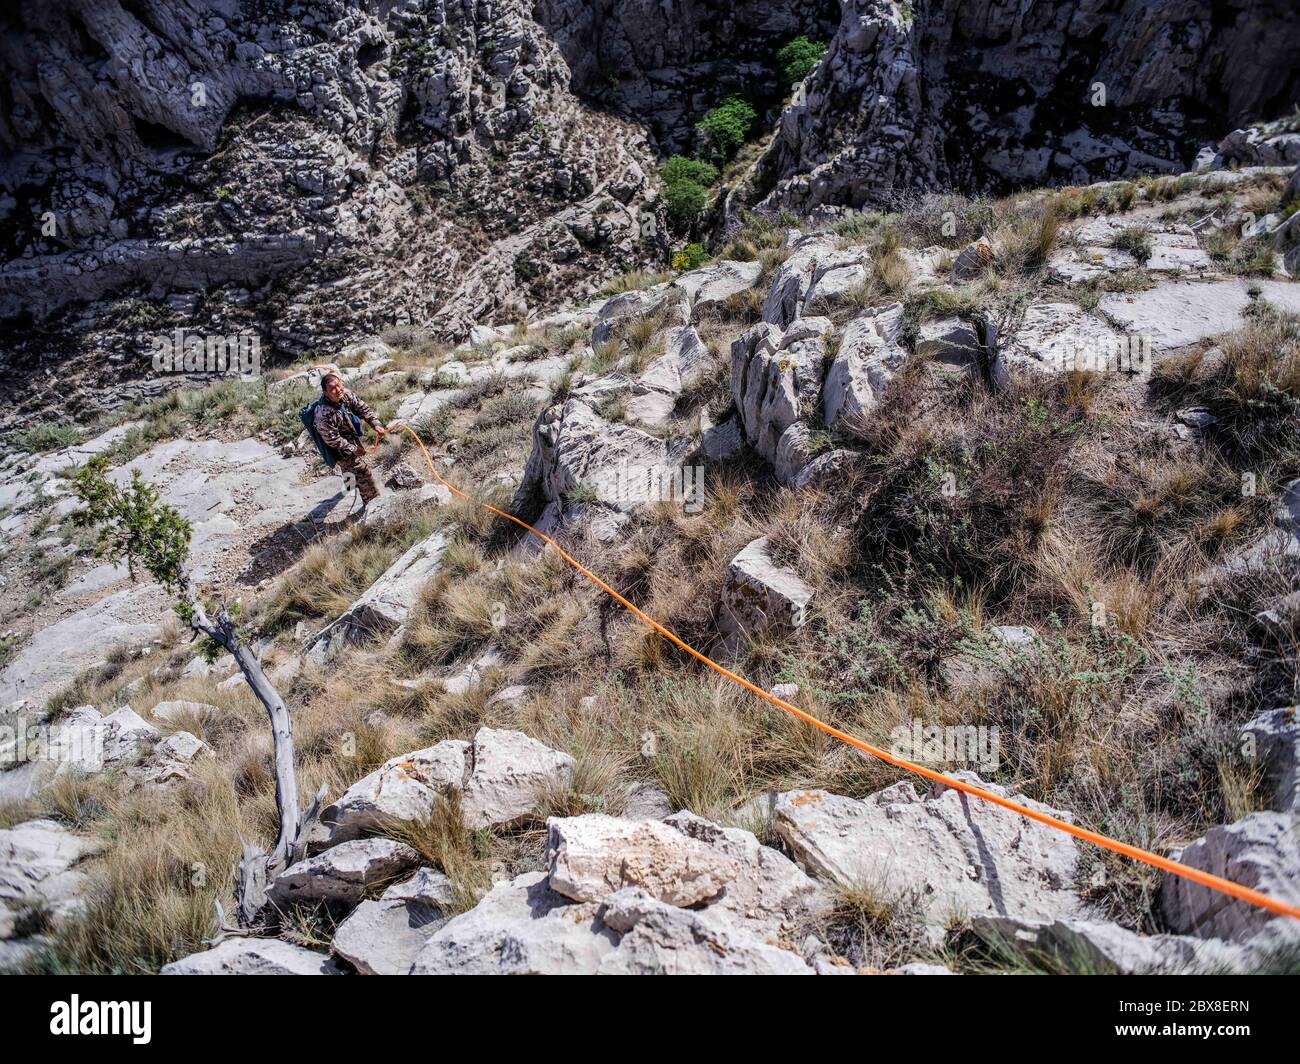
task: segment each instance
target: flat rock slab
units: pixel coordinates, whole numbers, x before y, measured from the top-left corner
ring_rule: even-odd
[[[214,575],[219,563],[228,569],[231,556],[240,558],[240,568],[259,559],[254,544],[270,540],[279,529],[295,523],[322,520],[343,497],[336,478],[309,479],[303,460],[283,457],[277,449],[258,439],[247,439],[231,443],[209,440],[177,440],[161,443],[109,474],[110,481],[125,485],[136,470],[159,491],[161,499],[193,524],[190,558],[191,576],[199,583]],[[156,637],[170,612],[168,600],[158,588],[143,583],[114,593],[36,632],[0,674],[0,705],[26,697],[42,700],[80,671],[102,661],[117,647],[138,645]],[[114,567],[98,567],[85,574],[84,582],[73,582],[79,593],[92,594],[106,589],[124,574]],[[57,456],[60,465],[82,453],[74,448]]]
[[[1043,303],[1029,306],[1018,328],[1001,343],[997,355],[998,361],[1009,370],[1025,367],[1051,372],[1062,372],[1116,364],[1123,338],[1101,318],[1071,303]]]
[[[139,645],[157,637],[168,612],[166,598],[159,589],[147,584],[139,584],[119,591],[34,633],[0,674],[0,706],[26,698],[39,703],[74,678],[77,673],[105,660],[114,649]]]
[[[126,485],[136,470],[159,491],[163,501],[176,508],[194,527],[190,553],[192,577],[198,582],[208,578],[217,556],[235,546],[244,532],[271,530],[312,517],[320,521],[342,497],[335,478],[305,479],[306,466],[301,459],[283,457],[273,446],[255,438],[228,443],[211,440],[175,440],[159,444],[110,474],[111,481]]]
[[[231,938],[209,950],[198,953],[163,966],[160,975],[334,975],[345,974],[329,956],[275,939],[245,938]]]
[[[383,528],[411,518],[423,511],[449,503],[452,498],[451,490],[439,483],[427,483],[411,490],[387,492],[376,499],[366,508],[364,522],[367,526]]]
[[[1286,311],[1300,314],[1300,283],[1281,281],[1250,281],[1234,279],[1214,282],[1170,282],[1142,292],[1105,294],[1100,301],[1098,310],[1127,332],[1150,335],[1155,352],[1174,350],[1238,328],[1243,324],[1243,312],[1252,301],[1247,288],[1258,287],[1262,298]]]
[[[886,896],[913,900],[927,924],[939,929],[953,916],[1000,915],[1039,920],[1083,916],[1081,900],[1072,892],[1077,852],[1073,837],[955,789],[935,787],[925,796],[918,795],[911,782],[903,781],[859,801],[820,790],[790,791],[777,796],[772,825],[807,871],[845,886],[869,888]],[[995,792],[1001,790],[968,773],[955,774]],[[1016,797],[1022,804],[1048,811],[1027,798]]]

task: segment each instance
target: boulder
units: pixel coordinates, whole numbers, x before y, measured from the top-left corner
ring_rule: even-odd
[[[815,974],[791,945],[782,946],[756,936],[721,917],[711,907],[698,912],[664,903],[645,890],[630,886],[609,896],[602,914],[606,926],[622,933],[618,948],[601,957],[597,974],[658,974],[675,975],[738,974],[807,975]]]
[[[731,345],[731,390],[748,442],[766,460],[776,464],[782,435],[803,418],[817,417],[820,412],[827,337],[834,329],[827,318],[802,318],[785,331],[765,322],[754,326]],[[786,471],[788,476],[802,466]]]
[[[336,963],[326,955],[275,939],[241,937],[228,939],[213,948],[165,965],[160,969],[160,975],[338,975],[343,973]]]
[[[517,731],[480,728],[473,741],[447,740],[428,748],[396,757],[357,783],[323,811],[310,843],[314,851],[390,827],[394,824],[420,821],[432,814],[441,791],[459,791],[464,822],[470,830],[511,825],[534,814],[546,791],[567,790],[576,763],[569,755],[557,752]]]
[[[836,355],[826,375],[823,393],[823,420],[828,427],[835,427],[843,417],[859,424],[865,421],[870,410],[879,400],[885,388],[908,355],[900,341],[903,313],[902,303],[895,303],[880,309],[867,311],[854,319],[845,327]]]
[[[972,931],[989,944],[1048,970],[1082,974],[1157,975],[1249,973],[1257,960],[1249,950],[1236,944],[1176,935],[1141,936],[1114,923],[1071,919],[1031,920],[999,916],[977,916],[972,922]]]
[[[487,728],[480,728],[475,735],[470,754],[470,771],[463,788],[462,809],[466,826],[471,830],[512,825],[532,815],[547,792],[567,792],[577,762],[569,755],[556,751],[518,731]]]
[[[991,625],[982,630],[982,638],[961,644],[956,652],[943,660],[942,671],[950,689],[956,692],[981,693],[993,687],[1013,663],[1039,652],[1040,645],[1036,631],[1032,627],[1009,625]]]
[[[533,449],[515,497],[521,504],[538,492],[551,503],[561,502],[581,491],[590,492],[593,504],[622,514],[644,503],[660,501],[662,478],[679,468],[694,445],[691,440],[666,440],[626,424],[608,421],[595,411],[603,390],[593,387],[544,412],[533,427]],[[626,389],[629,383],[606,380],[609,385]]]
[[[441,570],[443,559],[451,538],[450,531],[442,530],[415,544],[402,554],[348,610],[317,634],[307,651],[307,658],[322,665],[349,644],[364,642],[392,632],[404,621],[417,602],[423,586]]]
[[[675,806],[666,792],[649,784],[637,783],[632,786],[623,805],[622,818],[629,820],[661,820],[675,812]]]
[[[43,819],[24,822],[0,831],[0,938],[9,938],[16,928],[16,914],[23,910],[40,909],[55,923],[80,910],[79,895],[85,884],[85,876],[73,867],[84,858],[102,849],[98,842],[76,835],[55,821]]]
[[[389,887],[377,900],[364,900],[338,927],[331,943],[332,954],[351,964],[359,974],[391,975],[408,973],[416,957],[432,935],[445,926],[455,909],[455,889],[447,877],[429,868],[421,868],[412,878]]]
[[[750,289],[757,284],[761,271],[761,264],[757,261],[742,262],[727,260],[722,260],[680,275],[673,281],[674,285],[686,292],[695,311],[711,303],[721,302],[731,296]]]
[[[971,323],[956,317],[948,317],[924,322],[919,327],[914,349],[916,355],[930,358],[941,365],[955,369],[979,372],[983,349],[976,329]]]
[[[994,260],[995,254],[992,243],[986,238],[982,238],[966,246],[958,255],[953,263],[949,276],[954,284],[977,279]]]
[[[837,247],[837,242],[833,235],[814,234],[796,239],[787,258],[780,265],[770,287],[762,309],[762,320],[783,329],[796,319],[802,311],[810,289],[820,276],[832,269],[862,261],[862,251],[841,252]]]
[[[670,420],[682,389],[694,383],[706,370],[710,362],[709,353],[693,326],[667,328],[664,333],[664,354],[649,365],[631,384],[630,395],[626,403],[626,414],[630,419],[649,425],[661,425]]]
[[[869,278],[868,266],[859,261],[853,261],[818,272],[808,290],[801,309],[801,315],[824,314],[848,302]]]
[[[772,825],[805,870],[847,887],[864,887],[917,905],[926,924],[940,930],[950,918],[993,914],[1038,920],[1083,916],[1083,904],[1072,890],[1078,849],[1072,836],[957,790],[935,784],[923,797],[905,780],[858,801],[817,789],[780,793],[774,805]],[[970,773],[956,771],[953,775],[1005,796],[1006,791]],[[1019,795],[1015,801],[1068,820],[1068,816]]]
[[[687,292],[661,285],[649,289],[624,292],[609,299],[597,310],[591,340],[593,346],[609,340],[616,330],[631,320],[651,314],[662,315],[665,325],[685,325],[689,323],[690,305]]]
[[[1272,797],[1274,810],[1285,813],[1300,814],[1300,717],[1296,706],[1286,706],[1269,711],[1254,718],[1243,727],[1240,734],[1251,759],[1263,769],[1264,783]]]
[[[106,765],[112,765],[132,759],[141,751],[143,745],[159,736],[159,731],[138,715],[130,706],[126,705],[105,716],[98,722],[103,738],[103,760]]]
[[[151,717],[166,724],[173,725],[179,722],[189,720],[203,721],[220,716],[221,712],[218,708],[209,704],[182,700],[170,700],[157,703],[149,712]]]
[[[759,937],[782,936],[793,933],[810,915],[823,914],[829,907],[828,898],[820,885],[777,849],[761,844],[752,832],[734,827],[724,827],[683,809],[665,819],[665,823],[690,839],[707,846],[739,867],[739,872],[727,885],[722,895],[709,904],[710,910],[727,916],[734,924],[746,926]]]
[[[793,572],[777,565],[770,557],[768,539],[761,537],[748,544],[730,563],[722,595],[718,624],[725,643],[732,650],[738,649],[745,636],[789,634],[804,625],[807,608],[813,596],[813,590]]]
[[[163,787],[191,780],[191,768],[199,759],[212,756],[210,746],[189,732],[182,731],[175,733],[158,743],[141,764],[128,769],[128,776],[146,786]]]
[[[717,462],[725,461],[741,451],[746,443],[742,425],[738,417],[731,417],[707,429],[703,434],[701,445],[701,452],[708,461]]]
[[[355,906],[374,888],[394,879],[419,864],[420,856],[413,848],[390,839],[369,838],[347,841],[290,866],[274,878],[267,891],[268,900],[280,908],[293,904],[325,903],[349,907]]]
[[[446,740],[431,747],[395,757],[348,789],[341,797],[323,810],[311,840],[312,848],[319,849],[383,830],[395,823],[408,823],[424,819],[432,813],[440,790],[461,788],[468,771],[470,743],[460,740]]]
[[[574,904],[548,887],[546,874],[535,871],[495,885],[474,908],[453,918],[432,936],[416,957],[411,969],[412,975],[460,974],[594,974],[602,958],[616,947],[620,937],[600,920],[600,904]]]
[[[1230,825],[1216,826],[1182,850],[1176,858],[1185,864],[1254,889],[1293,906],[1300,906],[1300,819],[1289,813],[1255,812]],[[1173,874],[1165,872],[1162,893],[1163,908],[1169,928],[1181,934],[1240,941],[1253,936],[1275,918],[1273,913]]]
[[[739,874],[739,864],[730,858],[657,820],[632,821],[596,814],[548,820],[548,848],[549,880],[550,888],[578,902],[596,901],[625,887],[638,887],[659,901],[678,906],[691,906],[714,899]]]

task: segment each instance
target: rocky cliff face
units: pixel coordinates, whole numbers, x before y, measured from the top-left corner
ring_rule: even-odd
[[[880,204],[897,188],[1008,191],[1031,184],[1075,183],[1142,172],[1184,170],[1201,147],[1242,122],[1288,112],[1300,86],[1293,58],[1300,43],[1300,18],[1292,5],[1274,0],[1243,0],[1222,4],[1199,0],[1161,0],[1155,3],[1097,0],[1008,4],[929,0],[904,5],[881,0],[845,0],[840,24],[825,58],[782,117],[772,144],[753,175],[749,198],[800,211],[818,206]]]
[[[727,202],[794,209],[880,203],[903,189],[1006,189],[1184,167],[1200,147],[1247,118],[1271,117],[1296,96],[1300,17],[1282,0],[1067,1],[1015,5],[869,0],[750,0],[737,4],[595,0],[414,0],[398,5],[371,1],[31,0],[0,16],[0,356],[25,397],[18,415],[59,405],[72,417],[165,385],[143,377],[150,338],[179,326],[212,334],[255,333],[275,351],[300,354],[411,321],[460,340],[477,320],[519,318],[590,293],[611,273],[664,260],[667,249],[653,204],[655,158],[690,147],[692,121],[730,91],[745,92],[776,126],[770,145]],[[831,42],[825,58],[790,101],[781,101],[774,52],[797,33]]]
[[[396,6],[339,0],[312,4],[68,1],[25,5],[0,22],[0,62],[7,84],[0,102],[0,142],[5,148],[0,205],[0,315],[12,323],[11,366],[27,373],[35,389],[56,356],[65,375],[69,350],[104,356],[117,378],[141,364],[140,327],[184,325],[218,333],[253,329],[282,349],[298,351],[402,321],[434,322],[446,333],[463,335],[479,315],[521,313],[659,252],[653,236],[643,239],[640,216],[652,156],[636,127],[578,105],[564,60],[520,0],[491,4],[429,0]],[[78,319],[70,308],[110,298],[120,301]]]

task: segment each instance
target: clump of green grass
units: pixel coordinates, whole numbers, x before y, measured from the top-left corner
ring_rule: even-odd
[[[67,448],[80,442],[82,438],[81,430],[75,425],[42,422],[15,433],[11,439],[14,446],[28,453],[42,453]]]
[[[1134,226],[1125,228],[1115,233],[1111,239],[1110,246],[1115,249],[1125,251],[1133,256],[1140,264],[1144,264],[1151,258],[1153,251],[1150,231],[1144,227]]]

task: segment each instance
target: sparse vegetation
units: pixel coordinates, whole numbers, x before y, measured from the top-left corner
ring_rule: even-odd
[[[28,428],[18,431],[12,438],[13,445],[20,450],[30,453],[39,453],[67,448],[81,441],[82,433],[76,426],[64,424],[39,423]]]

